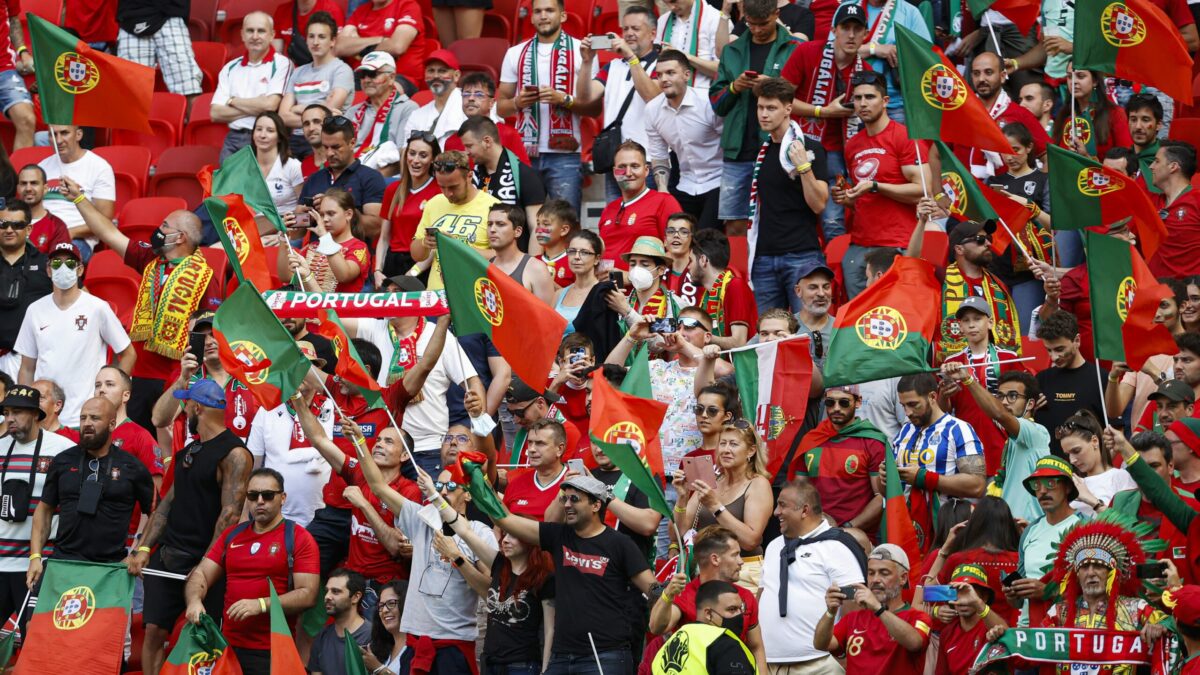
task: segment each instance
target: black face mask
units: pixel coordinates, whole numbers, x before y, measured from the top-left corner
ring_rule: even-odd
[[[744,625],[744,614],[739,614],[734,617],[726,617],[718,615],[721,620],[720,626],[737,636],[741,635]]]
[[[149,238],[149,243],[152,250],[158,255],[162,255],[166,242],[166,235],[160,227],[153,232]]]

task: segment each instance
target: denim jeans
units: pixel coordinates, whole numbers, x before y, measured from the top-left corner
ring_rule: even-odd
[[[1084,262],[1083,239],[1081,231],[1072,230],[1063,230],[1055,232],[1055,245],[1057,252],[1057,267],[1068,268],[1078,266]]]
[[[487,663],[482,672],[483,675],[540,675],[541,671],[541,662],[515,662],[517,663],[497,664]]]
[[[440,450],[417,451],[412,454],[415,462],[420,468],[431,476],[437,476],[441,470],[441,455]]]
[[[84,239],[73,239],[72,242],[79,250],[84,264],[88,263],[93,254],[92,246]]]
[[[846,233],[843,205],[836,203],[830,196],[822,213],[822,227],[826,244],[834,238]],[[827,179],[829,184],[834,185],[837,175],[845,176],[847,172],[843,152],[826,152]]]
[[[656,551],[656,559],[663,560],[669,558],[669,548],[674,532],[671,526],[668,518],[662,518],[660,522],[656,535],[655,545]],[[665,487],[664,494],[667,504],[673,508],[677,502],[678,496],[673,484],[668,482]]]
[[[851,244],[847,248],[842,261],[843,280],[848,298],[853,298],[864,290],[866,286],[865,257],[872,248]]]
[[[602,669],[603,675],[634,675],[634,666],[630,652],[625,649],[598,651],[598,659],[601,667],[597,668],[597,657],[591,654],[583,655],[572,655],[556,653],[552,654],[549,666],[545,671],[546,675],[600,675]]]
[[[533,167],[539,174],[549,197],[563,199],[569,202],[578,214],[581,204],[583,179],[580,153],[544,153],[531,158]]]
[[[824,262],[824,257],[820,250],[802,253],[792,253],[779,256],[757,256],[754,261],[752,276],[753,287],[758,309],[760,315],[772,308],[789,308],[794,313],[801,311],[800,300],[794,289],[800,278],[800,270],[808,263],[812,261]]]
[[[718,212],[718,218],[723,221],[748,219],[750,190],[752,182],[754,161],[740,162],[726,160],[723,165]]]

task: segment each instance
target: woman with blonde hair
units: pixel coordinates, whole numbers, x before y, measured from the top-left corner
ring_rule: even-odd
[[[751,424],[745,420],[737,420],[723,428],[716,453],[716,464],[719,474],[713,487],[698,479],[687,485],[682,472],[677,472],[673,481],[678,497],[675,513],[676,524],[686,539],[691,533],[712,525],[720,525],[735,533],[742,552],[743,566],[737,583],[755,593],[759,590],[762,572],[763,534],[773,509],[773,497],[766,469],[765,450]]]

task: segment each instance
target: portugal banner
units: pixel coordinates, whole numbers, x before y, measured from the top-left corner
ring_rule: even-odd
[[[969,672],[975,674],[991,665],[1009,659],[1019,659],[1033,664],[1044,663],[1108,666],[1123,664],[1145,665],[1151,662],[1152,652],[1151,645],[1143,641],[1138,632],[1091,629],[1044,628],[1010,628],[997,640],[986,644]]]
[[[29,621],[24,647],[15,667],[15,675],[43,675],[49,673],[119,673],[122,663],[124,642],[134,582],[125,565],[117,563],[93,563],[47,559],[36,607]]]
[[[336,293],[281,291],[272,291],[261,294],[269,307],[278,318],[318,318],[324,310],[332,310],[341,318],[382,318],[424,316],[439,316],[449,312],[443,291],[432,291],[389,293]]]

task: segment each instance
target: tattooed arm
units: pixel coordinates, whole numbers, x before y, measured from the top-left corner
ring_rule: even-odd
[[[944,495],[968,498],[978,498],[984,495],[986,485],[984,457],[980,454],[959,457],[956,461],[957,474],[943,476],[939,479],[937,491]]]
[[[221,484],[221,509],[214,528],[213,543],[229,527],[237,523],[244,509],[248,479],[253,469],[253,459],[247,448],[238,446],[231,450],[218,466],[218,479]]]

